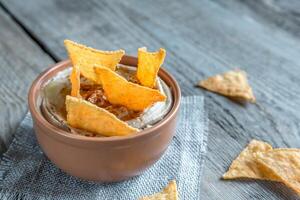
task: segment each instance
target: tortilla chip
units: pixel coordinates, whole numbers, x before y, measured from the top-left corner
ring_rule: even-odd
[[[140,200],[178,200],[178,194],[176,182],[175,180],[172,180],[164,189],[162,192],[157,193],[150,196],[148,196],[140,198]]]
[[[248,144],[248,145],[232,163],[227,172],[223,175],[223,179],[227,179],[248,178],[259,179],[268,180],[272,180],[279,181],[275,178],[277,177],[268,176],[261,172],[260,168],[255,161],[254,153],[259,152],[265,152],[270,151],[272,150],[272,146],[267,143],[261,141],[253,140]]]
[[[91,103],[80,98],[73,97],[71,96],[67,96],[66,99],[67,121],[70,126],[92,132],[98,134],[106,136],[123,136],[135,134],[139,130],[130,126],[126,123],[120,120],[114,115],[106,110],[99,107]]]
[[[165,49],[160,48],[159,51],[155,52],[147,52],[147,48],[143,47],[138,49],[138,62],[137,77],[141,84],[141,85],[152,88],[156,86],[156,78],[160,67],[164,61],[164,60],[166,53]]]
[[[95,64],[103,66],[108,68],[114,71],[117,65],[120,61],[125,52],[124,50],[110,51],[103,51],[91,48],[74,42],[69,40],[65,40],[64,43],[69,55],[73,65],[77,65],[80,67],[80,71],[83,76],[90,80],[95,81],[100,80],[95,77],[96,76],[93,68]]]
[[[72,69],[72,71],[70,75],[71,87],[71,96],[78,97],[80,97],[80,71],[78,66],[76,65],[74,65]]]
[[[247,80],[247,76],[245,72],[240,70],[233,70],[235,71],[230,71],[223,74],[214,76],[207,79],[199,82],[198,84],[199,86],[216,93],[222,94],[222,95],[239,99],[240,100],[248,101],[254,103],[255,101],[255,97],[252,91],[252,89],[249,85]]]
[[[167,97],[158,90],[152,89],[133,83],[129,82],[124,78],[116,73],[112,71],[107,68],[101,67],[95,67],[95,71],[99,76],[101,80],[105,94],[109,102],[113,104],[122,105],[132,110],[141,111],[159,101],[165,101]]]
[[[276,176],[276,178],[292,189],[299,195],[300,195],[300,150],[298,149],[275,149],[275,150],[267,152],[260,152],[255,154],[256,161],[259,163],[264,170],[264,172],[268,174],[268,176]]]

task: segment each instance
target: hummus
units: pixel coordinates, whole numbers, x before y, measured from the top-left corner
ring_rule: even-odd
[[[166,114],[170,111],[172,105],[173,99],[170,89],[163,80],[158,77],[157,80],[157,89],[162,93],[166,95],[166,101],[162,102],[158,102],[143,111],[134,111],[120,105],[113,105],[106,99],[101,85],[97,85],[81,76],[80,93],[83,99],[98,106],[107,110],[115,115],[116,117],[132,126],[141,130],[152,126],[156,123],[163,119]],[[70,94],[71,88],[71,84],[69,80],[69,76],[71,72],[71,68],[69,68],[60,72],[45,84],[43,90],[43,94],[41,108],[42,113],[47,120],[52,124],[69,132],[89,136],[98,136],[98,135],[82,130],[76,129],[68,125],[66,121],[66,112],[65,103],[66,95]],[[116,72],[130,82],[139,83],[135,76],[137,68],[129,66],[119,64],[117,67]]]

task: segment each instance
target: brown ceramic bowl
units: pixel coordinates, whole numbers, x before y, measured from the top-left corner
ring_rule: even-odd
[[[58,167],[69,174],[83,179],[96,181],[107,182],[121,181],[140,174],[146,169],[155,163],[163,154],[167,148],[175,132],[176,124],[176,119],[178,114],[181,96],[179,87],[174,78],[162,68],[159,72],[159,77],[164,80],[171,89],[173,95],[174,101],[172,108],[165,118],[152,127],[142,131],[133,136],[94,138],[71,134],[54,126],[46,120],[41,113],[40,109],[41,99],[41,89],[46,82],[57,73],[66,68],[71,66],[70,61],[66,60],[58,63],[38,76],[31,86],[28,99],[29,103],[29,108],[33,119],[35,134],[40,145],[47,157]],[[136,66],[138,60],[134,57],[124,56],[120,63],[127,65]]]

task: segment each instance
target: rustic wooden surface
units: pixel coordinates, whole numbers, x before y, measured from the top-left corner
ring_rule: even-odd
[[[153,50],[163,46],[168,52],[165,66],[177,79],[181,87],[183,95],[204,95],[206,99],[206,108],[209,113],[210,125],[207,160],[202,180],[202,199],[296,199],[292,192],[279,184],[253,181],[241,182],[229,182],[220,180],[221,175],[225,172],[231,162],[248,142],[253,138],[268,141],[276,147],[291,147],[300,148],[300,23],[300,1],[281,1],[265,0],[245,1],[229,0],[199,1],[195,0],[183,1],[166,0],[162,1],[141,1],[137,0],[121,1],[78,1],[0,0],[0,76],[1,80],[0,91],[0,113],[1,143],[2,150],[8,143],[7,136],[11,134],[26,111],[26,94],[30,83],[37,74],[52,63],[66,58],[66,53],[63,46],[63,40],[67,38],[98,48],[110,50],[120,48],[124,48],[128,54],[135,55],[138,47],[146,46]],[[247,72],[257,98],[257,104],[242,105],[237,104],[225,98],[194,87],[199,79],[239,67]]]
[[[27,108],[27,92],[31,83],[37,75],[50,65],[53,61],[46,53],[42,51],[36,43],[29,38],[25,32],[0,8],[0,84],[0,152],[2,153],[7,147],[12,138],[12,133],[14,133],[16,128],[26,112]]]

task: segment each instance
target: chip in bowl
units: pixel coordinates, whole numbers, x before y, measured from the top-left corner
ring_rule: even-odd
[[[70,76],[71,88],[71,96],[78,97],[80,97],[80,70],[78,66],[79,65],[75,65],[72,67],[72,71]]]
[[[154,88],[156,85],[156,79],[159,69],[163,63],[166,55],[166,53],[165,49],[161,48],[156,52],[148,52],[146,47],[144,47],[138,49],[138,62],[137,77],[142,85],[147,87]]]
[[[65,40],[64,43],[69,55],[73,65],[77,65],[80,66],[80,71],[83,76],[90,80],[95,81],[100,80],[96,78],[93,67],[95,64],[103,66],[108,68],[114,71],[116,67],[125,53],[125,51],[121,49],[120,50],[112,51],[104,51],[91,48],[77,43],[70,40]]]
[[[136,84],[128,81],[124,78],[118,74],[111,70],[107,68],[98,66],[99,67],[95,67],[95,71],[98,76],[101,80],[103,88],[105,92],[105,95],[110,103],[115,104],[126,106],[128,108],[136,111],[140,111],[145,109],[157,102],[166,100],[166,96],[159,91],[160,90],[153,89]]]
[[[66,100],[67,120],[68,124],[75,128],[86,130],[94,133],[106,136],[118,136],[131,135],[138,131],[138,130],[130,126],[126,123],[120,120],[114,115],[106,110],[95,105],[80,98],[72,97],[67,95]]]
[[[73,134],[77,134],[92,137],[115,136],[122,136],[134,134],[140,131],[150,127],[164,118],[171,109],[173,102],[172,92],[169,86],[160,77],[156,77],[157,72],[153,73],[144,71],[144,75],[151,77],[155,83],[155,88],[150,88],[142,85],[137,76],[137,58],[134,65],[131,61],[127,65],[120,61],[124,54],[124,50],[106,52],[81,45],[69,40],[65,40],[64,42],[70,57],[72,67],[63,70],[58,73],[47,83],[43,89],[44,97],[42,101],[41,109],[46,119],[54,125],[59,127]],[[156,66],[158,62],[154,60],[148,62],[150,67]],[[129,58],[129,55],[124,58]]]

